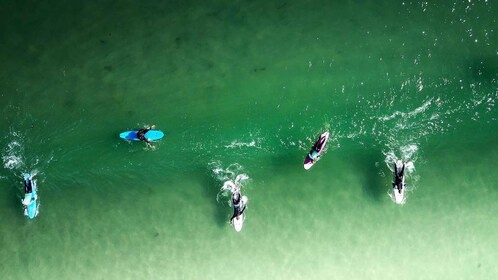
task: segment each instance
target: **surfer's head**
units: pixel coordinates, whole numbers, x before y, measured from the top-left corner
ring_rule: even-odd
[[[237,204],[240,200],[240,194],[237,190],[237,192],[234,192],[232,196],[232,199],[235,204]]]

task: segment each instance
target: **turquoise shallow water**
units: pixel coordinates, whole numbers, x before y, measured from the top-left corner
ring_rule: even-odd
[[[0,8],[0,70],[1,152],[3,168],[0,173],[0,278],[77,279],[362,279],[490,279],[498,273],[496,266],[498,177],[495,171],[498,160],[497,84],[498,60],[496,32],[497,4],[493,1],[454,2],[340,1],[263,2],[175,1],[151,3],[96,1],[69,4],[55,1],[20,3],[9,1]],[[223,183],[241,173],[249,176],[242,189],[249,201],[243,232],[236,234],[227,222],[232,213],[227,198],[219,193]],[[40,215],[32,222],[21,215],[22,171],[33,171],[39,187]],[[410,162],[406,204],[397,206],[390,198],[391,164],[397,158]],[[120,132],[154,123],[167,134],[152,150],[139,143],[126,143],[117,137]],[[315,138],[324,130],[332,132],[327,152],[319,163],[307,172],[301,165]]]

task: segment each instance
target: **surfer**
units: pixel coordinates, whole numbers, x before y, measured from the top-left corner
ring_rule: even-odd
[[[311,150],[309,154],[309,158],[314,162],[318,161],[320,158],[320,149],[321,151],[326,140],[326,138],[325,137],[321,137],[314,145]]]
[[[35,199],[36,201],[36,195],[37,194],[33,193],[33,188],[31,179],[29,174],[25,172],[24,177],[24,190],[25,194],[24,199],[21,200],[24,209],[24,213],[27,217],[28,215],[28,205],[30,205]]]
[[[145,137],[145,134],[152,129],[156,128],[155,127],[155,125],[152,125],[152,126],[142,129],[138,130],[137,134],[137,138],[141,141],[143,141],[147,143],[149,145],[151,145],[151,140]]]
[[[306,156],[304,162],[304,170],[308,170],[320,159],[324,152],[326,144],[328,140],[329,136],[329,133],[330,132],[326,131],[322,133],[318,139],[313,145],[309,152]]]
[[[241,198],[241,195],[238,189],[232,194],[232,201],[234,212],[230,220],[230,223],[233,223],[233,220],[236,219],[240,219],[242,215],[246,208],[246,206],[243,202]]]
[[[29,175],[25,174],[24,186],[24,190],[25,194],[31,193],[32,191],[32,185],[31,181],[29,177]]]
[[[394,167],[394,177],[393,188],[397,189],[400,193],[403,187],[404,187],[403,184],[404,171],[405,167],[405,163],[403,161],[402,166],[402,167],[399,173],[398,171],[398,168],[395,162]]]
[[[320,157],[319,152],[315,147],[314,147],[310,153],[309,152],[309,157],[313,162],[318,161]]]

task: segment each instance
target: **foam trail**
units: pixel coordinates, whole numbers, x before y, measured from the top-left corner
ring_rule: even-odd
[[[235,183],[238,184],[244,180],[250,179],[249,178],[249,176],[245,174],[241,174],[237,175],[235,179]]]
[[[247,143],[243,142],[239,142],[235,140],[233,141],[232,141],[230,145],[225,145],[226,148],[233,148],[250,147],[257,147],[256,144],[257,144],[255,140],[252,141]]]
[[[18,137],[20,140],[15,139],[10,142],[5,149],[2,155],[3,165],[4,163],[4,168],[12,170],[21,168],[24,163],[23,156],[23,150],[22,139],[20,135],[16,132],[9,133],[14,137]]]
[[[22,164],[22,158],[18,156],[14,155],[6,155],[2,157],[4,164],[4,168],[9,169],[15,169],[19,168]]]
[[[217,201],[219,201],[222,197],[229,198],[228,203],[231,204],[231,200],[230,198],[233,193],[237,192],[241,192],[243,186],[242,182],[250,178],[245,174],[240,174],[238,175],[237,175],[235,180],[229,180],[225,181],[219,192],[217,196]]]

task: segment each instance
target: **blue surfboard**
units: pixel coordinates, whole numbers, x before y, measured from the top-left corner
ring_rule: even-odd
[[[158,140],[164,137],[164,133],[162,131],[158,130],[150,130],[145,134],[145,138],[149,139],[152,141]],[[134,130],[132,131],[128,131],[120,133],[120,138],[127,140],[134,141],[139,141],[139,139],[137,135],[138,130]]]

